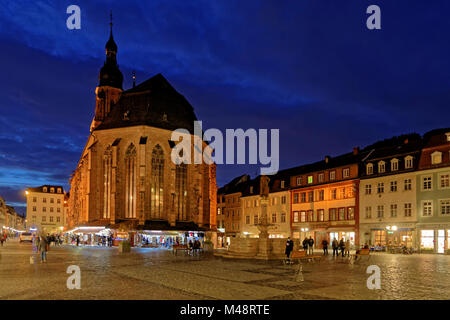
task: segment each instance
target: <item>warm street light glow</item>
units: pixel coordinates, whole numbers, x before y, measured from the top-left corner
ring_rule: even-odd
[[[28,195],[30,193],[27,191],[25,191],[25,194]]]

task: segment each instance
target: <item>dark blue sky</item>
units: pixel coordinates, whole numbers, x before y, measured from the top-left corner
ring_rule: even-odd
[[[286,168],[349,151],[355,146],[363,146],[390,136],[412,132],[423,133],[433,128],[449,126],[450,112],[450,40],[450,1],[411,0],[383,1],[348,0],[242,1],[229,0],[179,1],[0,1],[0,193],[10,205],[20,206],[25,200],[23,192],[26,187],[49,183],[66,185],[70,174],[74,170],[87,137],[95,106],[94,90],[98,82],[98,72],[104,61],[104,48],[109,32],[109,11],[113,10],[115,39],[118,46],[118,62],[125,78],[124,88],[131,87],[131,71],[136,69],[137,83],[161,72],[192,104],[199,119],[204,121],[204,127],[229,128],[280,128],[280,168]],[[218,167],[218,185],[223,184],[238,174],[249,173],[255,175],[257,167],[230,165]],[[382,30],[371,31],[366,28],[366,9],[371,3],[381,6]],[[81,30],[67,30],[66,25],[66,7],[75,3],[81,7]]]

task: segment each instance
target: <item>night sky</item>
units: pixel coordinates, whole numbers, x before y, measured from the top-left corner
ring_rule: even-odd
[[[450,126],[450,64],[450,0],[399,0],[393,1],[337,0],[254,1],[250,0],[158,1],[15,1],[0,0],[0,195],[20,212],[25,212],[24,188],[46,184],[61,184],[67,189],[69,176],[75,168],[87,138],[95,106],[95,92],[99,71],[104,61],[104,47],[109,35],[109,12],[113,11],[114,37],[118,47],[118,62],[124,77],[124,90],[131,87],[131,73],[136,70],[137,84],[160,72],[188,99],[205,128],[280,128],[280,168],[286,168],[322,159],[326,155],[335,155],[351,151],[354,146],[365,146],[378,140],[405,133],[416,132],[422,134],[431,129]],[[218,186],[245,172],[255,176],[259,166],[230,165],[218,167]],[[381,7],[381,30],[367,30],[366,25],[366,7],[375,3]],[[81,30],[67,30],[66,25],[66,9],[71,3],[81,7]]]

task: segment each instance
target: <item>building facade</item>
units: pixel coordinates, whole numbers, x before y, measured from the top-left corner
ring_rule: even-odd
[[[64,214],[64,191],[62,186],[46,185],[33,188],[28,188],[26,192],[27,198],[27,212],[26,216],[27,224],[27,229],[41,233],[59,233],[63,231],[65,223]]]
[[[315,240],[315,247],[321,247],[324,238],[330,243],[334,238],[339,239],[350,240],[353,246],[359,242],[359,197],[358,190],[359,186],[358,165],[362,155],[356,147],[353,152],[332,158],[328,156],[322,161],[297,168],[295,173],[291,175],[290,183],[291,187],[291,225],[293,237],[300,240],[311,237]]]
[[[368,244],[382,247],[389,246],[397,247],[405,245],[409,248],[417,248],[416,224],[417,220],[416,191],[416,171],[420,158],[421,136],[413,135],[402,140],[386,141],[381,145],[367,148],[371,150],[361,163],[361,179],[359,191],[360,207],[360,245]]]
[[[270,180],[269,185],[269,195],[267,209],[267,215],[268,221],[272,226],[268,229],[269,238],[286,238],[291,236],[290,213],[290,204],[289,177],[285,176],[283,170],[276,175],[269,176]],[[241,208],[242,212],[241,223],[241,227],[240,237],[259,237],[259,230],[256,225],[261,221],[262,211],[261,213],[260,181],[260,177],[251,181],[241,197]]]
[[[445,253],[450,254],[450,128],[435,130],[424,135],[424,146],[421,154],[419,168],[417,172],[416,186],[417,192],[418,223],[417,224],[420,252],[439,253]]]
[[[127,90],[122,89],[123,76],[117,64],[117,48],[111,31],[110,37],[106,45],[106,61],[100,71],[99,84],[95,91],[96,95],[95,115],[91,125],[90,135],[71,180],[70,196],[68,200],[68,220],[71,227],[83,225],[109,226],[117,229],[125,226],[130,230],[163,230],[180,231],[180,237],[184,237],[184,231],[216,230],[216,187],[215,164],[193,164],[193,160],[187,163],[173,163],[171,156],[172,150],[176,144],[171,140],[172,132],[180,128],[187,129],[193,142],[194,123],[197,119],[189,102],[171,86],[163,76],[159,74]],[[171,237],[162,238],[152,235],[150,239],[157,239],[158,243],[177,238]]]

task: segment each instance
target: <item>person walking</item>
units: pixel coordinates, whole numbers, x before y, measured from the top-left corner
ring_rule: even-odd
[[[347,239],[345,243],[345,250],[344,255],[348,255],[346,256],[350,257],[350,253],[351,243],[349,239]]]
[[[339,248],[341,251],[342,257],[344,257],[345,245],[344,239],[342,237],[339,243]]]
[[[78,247],[80,242],[80,238],[78,234],[76,237],[76,246]]]
[[[324,255],[328,255],[328,243],[327,239],[324,239],[322,242],[323,251]]]
[[[333,255],[334,256],[332,257],[337,256],[339,255],[338,246],[339,248],[339,243],[335,237],[332,242]]]
[[[313,249],[314,241],[310,235],[310,238],[308,240],[308,254],[313,255]]]
[[[0,239],[1,245],[2,247],[5,240],[5,235],[4,234],[0,234]]]
[[[302,248],[303,246],[304,251],[307,251],[308,247],[308,240],[306,236],[302,243]]]
[[[46,262],[47,262],[47,258],[48,242],[47,238],[45,236],[41,236],[40,238],[39,245],[39,250],[41,258],[41,263]]]
[[[293,241],[292,241],[289,236],[286,243],[285,253],[286,255],[286,260],[289,264],[290,262],[290,256],[293,249],[293,245],[294,245]]]

